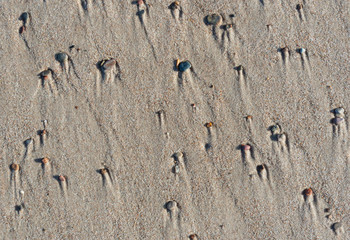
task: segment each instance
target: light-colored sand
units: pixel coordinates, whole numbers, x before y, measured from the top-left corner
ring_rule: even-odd
[[[350,46],[350,2],[345,0],[296,1],[278,0],[183,0],[175,11],[169,8],[171,1],[155,0],[140,6],[129,0],[20,0],[0,2],[0,110],[1,141],[0,164],[0,239],[190,239],[191,233],[194,239],[350,239],[350,150],[349,146],[350,78],[349,58]],[[222,25],[233,24],[227,27],[206,25],[206,16],[213,13],[222,14]],[[337,125],[330,123],[334,115],[331,110],[338,107],[344,107],[344,120]],[[176,70],[176,59],[189,60],[193,68],[181,73]],[[110,62],[106,71],[99,64],[114,57],[118,63]],[[23,27],[23,12],[29,12],[29,18]],[[19,171],[11,168],[11,163],[19,163]],[[252,147],[244,151],[241,144],[248,144]],[[303,3],[303,8],[297,9],[297,3]],[[209,129],[204,125],[213,122]],[[306,52],[297,52],[302,47]]]

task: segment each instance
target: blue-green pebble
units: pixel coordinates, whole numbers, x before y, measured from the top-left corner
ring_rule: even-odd
[[[184,61],[180,63],[178,67],[179,71],[182,72],[183,72],[189,69],[190,67],[191,69],[191,63],[188,61]]]

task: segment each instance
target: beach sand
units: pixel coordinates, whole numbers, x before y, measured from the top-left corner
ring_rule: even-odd
[[[218,0],[183,0],[176,4],[171,1],[67,0],[15,0],[0,2],[0,92],[1,159],[0,172],[0,225],[1,239],[165,239],[173,240],[192,239],[289,239],[350,239],[350,187],[349,108],[350,1],[335,1],[257,0],[244,1]],[[184,62],[180,72],[176,61]]]

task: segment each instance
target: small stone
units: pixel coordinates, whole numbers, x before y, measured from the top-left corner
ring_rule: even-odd
[[[26,31],[26,27],[25,26],[21,26],[19,30],[20,35],[21,34]]]
[[[301,49],[298,49],[298,52],[301,54],[305,53],[306,51],[307,50],[303,48],[299,48]]]
[[[105,61],[102,66],[103,70],[107,71],[108,70],[113,69],[111,68],[117,64],[115,63],[117,63],[115,59],[112,59]]]
[[[41,164],[45,164],[44,165],[48,163],[49,161],[50,160],[46,157],[44,157],[41,162],[43,163]]]
[[[23,25],[26,25],[29,19],[29,13],[27,12],[25,12],[21,14],[20,19],[21,20],[23,21]]]
[[[101,168],[103,169],[100,169],[100,173],[103,175],[107,173],[109,171],[105,168]]]
[[[274,125],[271,127],[271,131],[273,135],[279,132],[280,131],[280,127],[278,125]]]
[[[68,60],[68,55],[66,53],[60,52],[61,53],[57,53],[55,57],[58,62],[63,63]]]
[[[251,115],[249,115],[245,118],[248,120],[252,120],[253,118],[253,116]]]
[[[332,227],[332,228],[336,235],[339,235],[344,232],[343,227],[341,222],[337,222],[333,224]]]
[[[223,29],[226,30],[227,30],[233,27],[233,25],[231,24],[225,24],[227,25],[223,25]]]
[[[174,155],[175,158],[178,159],[183,157],[183,153],[181,152],[176,152]]]
[[[208,128],[210,128],[214,125],[213,122],[209,122],[204,125]]]
[[[174,1],[170,6],[170,8],[171,10],[175,10],[179,8],[180,6],[180,2],[179,1]]]
[[[243,145],[242,144],[242,149],[245,151],[249,151],[251,148],[251,146],[247,144]]]
[[[334,109],[334,113],[337,117],[337,114],[339,116],[344,115],[344,109],[341,107]]]
[[[239,71],[243,71],[243,69],[244,69],[242,65],[240,65],[236,67],[236,70]]]
[[[11,164],[11,169],[14,171],[18,171],[19,169],[19,165],[15,163]]]
[[[196,234],[191,234],[189,237],[190,240],[198,240],[198,235]]]
[[[60,175],[58,179],[62,182],[66,181],[66,180],[65,176],[61,175]]]
[[[184,61],[180,63],[179,62],[178,69],[180,72],[183,72],[191,68],[192,67],[190,62],[188,61]]]
[[[22,190],[19,191],[21,195],[24,195],[24,191]]]
[[[281,49],[281,51],[283,54],[287,54],[289,52],[289,48],[287,47],[285,47]]]
[[[338,117],[337,117],[332,120],[333,122],[333,124],[338,125],[343,121],[344,121],[344,118]]]
[[[41,74],[42,78],[47,79],[51,72],[50,70],[45,70],[41,72]]]
[[[170,211],[174,211],[177,206],[177,205],[176,201],[168,201],[166,205],[167,210]]]
[[[257,167],[257,171],[260,173],[265,169],[264,165],[258,165]]]
[[[303,193],[305,196],[310,196],[314,193],[313,192],[311,188],[308,188],[304,190]]]
[[[296,8],[297,10],[301,10],[303,8],[303,4],[297,4]]]
[[[206,18],[208,24],[211,25],[219,25],[222,21],[222,17],[220,15],[213,13],[215,14],[208,15]]]
[[[41,136],[43,136],[47,134],[47,130],[43,129],[40,133]]]

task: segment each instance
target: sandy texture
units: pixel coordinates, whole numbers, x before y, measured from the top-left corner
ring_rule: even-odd
[[[283,0],[182,0],[178,6],[169,7],[172,1],[154,0],[139,4],[128,0],[2,0],[0,4],[0,110],[1,141],[0,164],[0,239],[182,239],[350,239],[350,178],[349,119],[350,99],[349,71],[350,2],[345,0],[291,1]],[[180,73],[176,67],[176,59],[190,61],[192,68]],[[220,13],[222,20],[217,26],[209,25],[206,15]],[[336,121],[333,109],[343,107]]]

